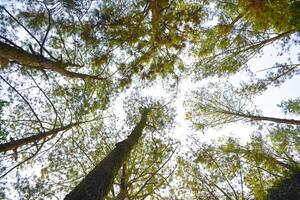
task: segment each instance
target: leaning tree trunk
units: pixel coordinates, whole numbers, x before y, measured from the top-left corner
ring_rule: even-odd
[[[298,120],[291,119],[279,118],[268,117],[262,116],[248,116],[248,118],[249,118],[256,121],[268,121],[277,123],[281,123],[293,125],[300,125],[300,121]]]
[[[140,122],[136,126],[128,138],[116,144],[116,146],[96,167],[66,196],[64,200],[101,200],[105,198],[110,190],[113,184],[114,179],[123,164],[128,157],[131,151],[137,143],[142,134],[142,132],[146,125],[148,110],[142,113]]]
[[[67,67],[71,67],[78,66],[71,63],[64,63],[57,61],[53,61],[46,58],[40,55],[33,54],[26,51],[22,49],[17,48],[7,44],[0,41],[0,58],[4,59],[8,62],[15,63],[28,67],[33,68],[40,70],[47,70],[51,71],[56,72],[66,77],[73,78],[80,78],[85,79],[87,78],[99,80],[105,79],[98,76],[79,73],[74,72],[66,69]]]
[[[255,115],[240,113],[236,112],[224,111],[223,111],[219,113],[221,113],[230,115],[234,116],[238,116],[243,118],[247,118],[253,121],[266,121],[278,123],[294,125],[300,125],[300,120],[289,119],[281,118],[268,117],[264,116]]]
[[[45,132],[43,132],[27,137],[16,140],[11,140],[11,141],[6,143],[0,144],[0,153],[3,152],[5,152],[11,150],[16,151],[19,147],[30,144],[30,143],[34,143],[47,138],[49,136],[53,136],[62,131],[66,131],[77,125],[81,124],[83,122],[78,122],[70,124],[63,126],[59,128],[53,129],[49,131]]]

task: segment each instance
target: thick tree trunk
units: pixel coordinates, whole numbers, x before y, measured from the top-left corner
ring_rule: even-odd
[[[68,63],[63,63],[55,61],[55,62],[39,55],[32,54],[28,52],[18,48],[9,45],[0,41],[0,57],[9,61],[10,62],[14,62],[18,64],[23,65],[27,67],[43,70],[49,70],[70,78],[81,78],[83,79],[88,78],[93,79],[102,80],[104,79],[98,76],[90,75],[78,73],[67,70],[66,67],[70,66],[74,66],[74,64]]]
[[[300,185],[300,174],[299,170],[295,170],[288,176],[283,179],[277,184],[273,186],[273,188],[268,189],[268,195],[267,199],[270,200],[293,200],[300,199],[300,189],[299,191]]]
[[[37,142],[41,140],[46,138],[46,137],[55,135],[61,131],[65,131],[73,127],[78,125],[83,122],[76,122],[78,123],[73,123],[68,125],[42,133],[41,133],[24,138],[16,140],[12,140],[12,141],[6,143],[0,144],[0,152],[5,152],[11,150],[16,151],[16,149],[22,146],[27,145],[31,143]]]
[[[95,167],[75,188],[66,196],[64,200],[103,200],[111,189],[115,177],[125,161],[128,157],[131,151],[137,143],[142,134],[142,132],[146,125],[147,117],[148,112],[144,111],[142,115],[140,122],[136,126],[128,138],[116,144],[116,147]]]

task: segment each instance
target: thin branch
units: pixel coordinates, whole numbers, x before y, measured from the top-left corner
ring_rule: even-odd
[[[0,38],[4,39],[6,42],[15,47],[21,50],[24,50],[19,46],[14,43],[14,42],[7,38],[3,36],[0,36]]]
[[[222,175],[225,179],[227,183],[233,192],[236,200],[238,200],[238,196],[235,190],[231,184],[230,183],[230,182],[225,174],[215,159],[209,154],[210,157],[213,162],[214,162],[218,169],[221,173]]]
[[[60,132],[63,131],[68,130],[76,126],[87,122],[75,122],[77,123],[72,123],[65,126],[60,127],[46,132],[40,133],[39,133],[26,137],[16,140],[15,140],[5,143],[0,144],[0,152],[5,152],[7,151],[16,149],[22,146],[37,142],[46,138],[50,136],[52,136],[52,138]]]
[[[45,130],[45,129],[42,124],[42,123],[37,114],[34,110],[31,105],[23,95],[14,87],[4,78],[3,79],[2,75],[0,75],[0,78],[11,88],[22,98],[29,107],[32,112],[39,123],[41,128],[42,128],[44,132]]]
[[[42,43],[40,47],[40,53],[43,57],[43,51],[44,45],[46,41],[48,35],[51,28],[51,12],[50,10],[45,3],[44,1],[44,4],[47,10],[48,14],[48,25],[45,36],[44,37]]]
[[[28,71],[27,73],[29,76],[33,81],[38,88],[49,102],[51,105],[55,113],[55,119],[53,127],[54,128],[56,127],[57,119],[59,118],[61,124],[61,120],[59,116],[58,118],[58,114],[57,110],[54,105],[50,99],[47,95],[41,88],[37,83],[36,81]]]
[[[40,47],[46,51],[49,56],[55,60],[57,60],[57,59],[53,57],[49,51],[43,47],[43,46],[40,42],[26,27],[17,19],[3,6],[0,6],[0,9],[6,10],[4,11],[16,22],[36,41]]]
[[[20,162],[16,165],[10,169],[2,175],[1,174],[0,179],[4,178],[6,175],[12,171],[26,162],[32,159],[36,156],[43,146],[45,142],[44,142],[39,146],[41,147],[38,147],[36,152],[31,156]]]
[[[94,167],[96,166],[96,165],[90,157],[86,152],[85,150],[81,148],[81,147],[76,141],[76,139],[75,141],[73,137],[71,138],[73,142],[74,142],[77,147],[78,148],[79,148],[81,152],[85,155]]]
[[[166,165],[172,157],[176,151],[176,150],[178,146],[177,146],[169,157],[156,171],[151,174],[151,175],[145,182],[141,187],[133,196],[134,199],[147,185],[152,178]]]
[[[202,182],[200,183],[203,183],[208,186],[211,187],[211,185],[213,185],[225,196],[230,200],[232,200],[232,198],[220,187],[215,183],[210,183],[205,180],[203,180],[203,178],[201,178],[187,171],[188,174],[193,177],[200,181]],[[212,193],[210,192],[209,193],[214,195],[212,196],[216,196]],[[206,179],[208,179],[207,177],[203,177]]]

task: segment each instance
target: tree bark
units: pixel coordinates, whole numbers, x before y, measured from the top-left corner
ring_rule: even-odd
[[[3,152],[9,151],[10,150],[14,150],[14,151],[18,148],[22,146],[27,145],[31,143],[37,142],[49,136],[55,135],[61,131],[65,131],[83,122],[76,122],[78,123],[73,123],[59,128],[53,129],[49,131],[42,133],[41,133],[24,138],[16,140],[12,140],[12,141],[6,143],[0,144],[0,153]]]
[[[265,121],[269,121],[279,123],[281,123],[293,125],[300,125],[300,121],[298,120],[291,119],[279,118],[268,117],[262,116],[249,116],[247,117],[253,120],[260,121],[260,120]]]
[[[253,121],[268,121],[278,123],[288,124],[293,125],[300,125],[300,120],[288,119],[282,118],[278,118],[262,116],[257,115],[245,114],[236,112],[224,111],[219,112],[221,113],[236,116],[242,117],[243,118],[247,118]]]
[[[85,79],[87,78],[99,80],[105,79],[98,76],[97,76],[79,73],[73,72],[66,69],[66,67],[70,66],[74,66],[74,64],[68,63],[64,63],[50,60],[40,55],[36,55],[28,52],[24,50],[17,48],[7,44],[0,41],[0,57],[9,61],[9,62],[13,62],[24,66],[41,70],[49,70],[70,78],[80,78]]]
[[[128,138],[116,144],[116,146],[96,167],[66,196],[64,200],[102,200],[106,197],[112,186],[115,177],[125,161],[128,157],[131,151],[137,143],[142,134],[142,132],[146,125],[148,111],[143,111],[140,122],[136,126]]]
[[[126,171],[127,167],[126,164],[127,163],[123,164],[122,171],[121,180],[120,187],[120,191],[117,197],[117,200],[124,200],[128,197],[127,184],[128,184],[127,181],[127,176]]]

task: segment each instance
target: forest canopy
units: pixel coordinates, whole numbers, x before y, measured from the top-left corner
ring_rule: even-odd
[[[191,199],[223,200],[268,199],[300,199],[299,187],[300,161],[300,123],[299,62],[300,2],[295,0],[198,0],[43,0],[11,1],[5,0],[0,3],[0,199],[34,200],[39,199],[90,200]]]

